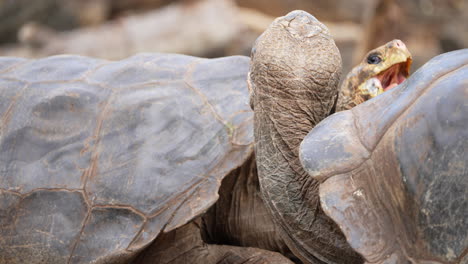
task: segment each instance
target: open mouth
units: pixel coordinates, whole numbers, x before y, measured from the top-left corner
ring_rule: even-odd
[[[387,91],[395,87],[405,81],[406,79],[409,75],[409,66],[411,62],[410,60],[404,62],[396,64],[385,70],[375,77],[379,80],[384,91]]]

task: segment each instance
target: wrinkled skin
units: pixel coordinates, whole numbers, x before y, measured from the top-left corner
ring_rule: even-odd
[[[186,227],[172,231],[170,235],[163,235],[163,238],[158,237],[141,255],[134,264],[167,263],[175,264],[196,263],[245,263],[291,263],[285,256],[293,260],[297,259],[290,251],[278,233],[277,227],[273,222],[261,198],[256,170],[255,160],[253,156],[240,167],[234,170],[223,179],[219,192],[220,197],[214,205],[197,222],[196,227]],[[238,247],[220,246],[222,245],[233,245]],[[270,251],[280,252],[282,254],[274,254]],[[253,248],[267,249],[267,251]],[[194,225],[190,223],[186,225]]]
[[[210,243],[221,244],[228,244],[266,249],[273,251],[279,252],[291,259],[297,259],[291,252],[279,234],[278,226],[274,224],[273,220],[262,199],[260,190],[255,157],[253,156],[239,168],[233,171],[223,179],[219,192],[220,196],[215,205],[211,207],[207,213],[202,217],[203,221],[203,232],[204,240]]]
[[[468,104],[468,49],[442,54],[431,60],[401,85],[382,95],[350,110],[333,115],[322,122],[306,137],[301,146],[301,162],[310,175],[320,182],[320,202],[325,213],[338,223],[351,246],[364,257],[367,263],[468,263],[468,201],[467,197],[468,183]]]
[[[254,110],[254,125],[255,147],[260,185],[264,200],[275,221],[279,226],[283,237],[293,252],[305,262],[318,263],[361,263],[363,259],[350,248],[336,224],[321,210],[318,195],[318,182],[306,173],[299,161],[299,144],[312,128],[329,114],[333,106],[338,92],[337,87],[341,70],[341,61],[339,53],[326,27],[308,13],[301,11],[293,11],[286,16],[276,19],[257,41],[252,53],[252,61],[249,79],[251,98],[250,102]]]

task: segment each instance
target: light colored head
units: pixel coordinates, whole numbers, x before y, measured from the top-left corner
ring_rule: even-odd
[[[362,62],[352,69],[343,82],[340,89],[340,98],[338,102],[338,110],[347,110],[392,88],[400,84],[409,76],[409,72],[412,61],[411,55],[405,44],[400,40],[393,40],[367,53]]]
[[[380,82],[380,85],[384,91],[388,90],[403,82],[409,76],[409,72],[412,61],[411,55],[403,42],[399,40],[394,40],[369,52],[361,63],[362,67],[362,72],[363,78],[376,78],[376,80]],[[358,86],[358,90],[366,93],[367,90],[360,87],[366,87],[365,82]]]

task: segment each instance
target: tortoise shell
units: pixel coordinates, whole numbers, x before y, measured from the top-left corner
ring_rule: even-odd
[[[467,197],[468,183],[468,99],[468,49],[438,55],[422,67],[400,86],[352,109],[330,116],[313,129],[303,141],[301,147],[301,162],[310,175],[321,181],[319,194],[322,208],[340,227],[351,246],[370,263],[467,263],[466,253],[468,248],[468,201]]]
[[[239,166],[251,155],[253,138],[252,113],[248,104],[248,90],[246,86],[249,58],[239,56],[216,59],[204,59],[180,55],[143,54],[119,61],[105,61],[85,57],[64,55],[35,60],[8,58],[0,59],[0,240],[0,263],[84,263],[128,259],[156,238],[159,233],[171,231],[204,212],[216,201],[218,189],[224,176]]]

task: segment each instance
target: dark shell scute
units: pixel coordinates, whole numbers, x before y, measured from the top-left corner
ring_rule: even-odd
[[[5,122],[0,145],[0,170],[2,174],[0,181],[0,188],[8,188],[27,192],[37,188],[80,188],[83,184],[81,177],[91,158],[90,153],[85,151],[93,141],[93,133],[97,125],[97,120],[93,116],[95,112],[101,111],[101,105],[109,95],[110,91],[80,82],[74,82],[67,85],[56,83],[31,83],[21,97],[17,98],[13,108],[10,113],[9,121]],[[47,177],[38,177],[38,175],[47,175]]]
[[[247,74],[249,65],[246,61],[245,57],[237,56],[239,57],[220,58],[208,61],[197,64],[191,76],[188,77],[190,83],[203,94],[207,95],[207,101],[211,104],[222,119],[228,121],[229,118],[240,109],[250,109],[249,105],[249,94],[245,92],[244,88],[247,78]],[[235,89],[227,89],[232,86]]]
[[[466,90],[466,76],[468,76],[468,66],[464,67],[432,84],[434,88],[428,94],[424,94],[412,108],[411,114],[405,115],[401,122],[408,124],[409,129],[402,130],[400,136],[394,140],[402,172],[405,177],[407,187],[409,192],[420,205],[418,225],[423,227],[422,231],[431,249],[444,259],[453,260],[464,251],[468,244],[468,202],[466,195],[468,188],[466,165],[468,158],[468,112],[468,94]],[[427,101],[433,101],[428,106]]]
[[[5,72],[13,69],[22,63],[27,61],[26,59],[13,57],[5,57],[0,60],[0,73],[3,72]]]
[[[124,252],[140,229],[144,221],[144,218],[130,209],[124,208],[96,208],[91,211],[91,214],[87,220],[86,225],[82,232],[79,240],[74,247],[73,256],[70,263],[89,263],[98,259],[103,256],[110,256],[110,258],[123,255]]]
[[[149,84],[141,87],[124,89],[109,103],[101,127],[97,158],[100,165],[98,171],[87,184],[87,190],[92,200],[97,204],[130,204],[146,213],[151,214],[158,210],[177,194],[179,189],[184,189],[209,176],[205,174],[215,164],[219,163],[225,149],[229,147],[229,139],[227,131],[222,123],[216,120],[210,108],[200,100],[198,95],[183,83],[154,86]],[[197,113],[196,119],[192,114]]]
[[[42,190],[33,192],[22,198],[22,200],[15,205],[15,217],[16,221],[5,223],[0,226],[0,260],[9,260],[2,263],[66,263],[71,253],[72,247],[77,239],[88,210],[86,202],[82,192],[64,190],[60,191]]]
[[[155,58],[154,56],[142,54],[134,56],[122,61],[112,62],[104,65],[98,68],[87,76],[87,80],[93,83],[96,82],[115,89],[119,89],[123,87],[143,85],[149,83],[155,83],[154,86],[163,85],[167,82],[174,81],[181,81],[186,73],[190,69],[189,65],[199,60],[203,61],[203,59],[188,56],[178,55],[170,55],[166,54],[159,58]],[[171,64],[167,63],[170,59],[173,63]]]

